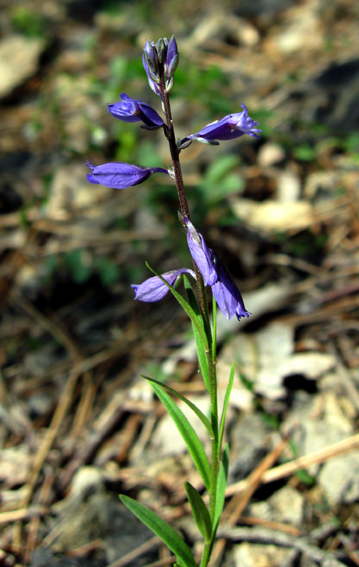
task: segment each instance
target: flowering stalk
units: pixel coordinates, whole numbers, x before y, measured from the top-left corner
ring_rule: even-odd
[[[174,83],[174,75],[179,59],[176,41],[173,35],[168,41],[165,37],[156,43],[147,41],[143,53],[143,63],[151,89],[160,97],[165,117],[165,122],[150,105],[122,93],[120,102],[108,105],[108,110],[115,118],[127,123],[142,122],[142,128],[149,130],[163,129],[169,144],[172,162],[173,173],[164,168],[151,168],[116,162],[96,166],[86,162],[92,172],[86,176],[90,183],[103,185],[117,189],[132,187],[143,182],[155,173],[171,174],[176,184],[180,207],[179,219],[187,234],[187,241],[195,271],[185,268],[176,269],[161,275],[150,268],[155,275],[141,284],[133,286],[136,301],[153,302],[160,300],[170,292],[185,310],[191,320],[197,348],[199,363],[206,388],[210,395],[211,415],[209,419],[188,399],[165,384],[150,377],[146,377],[171,416],[185,441],[209,495],[209,510],[206,506],[199,492],[186,481],[185,486],[195,521],[204,540],[204,547],[200,567],[207,567],[216,536],[219,521],[223,509],[228,468],[229,449],[227,445],[222,453],[222,443],[226,413],[234,377],[234,364],[231,371],[220,423],[218,414],[216,364],[216,303],[227,319],[236,316],[238,320],[249,315],[237,286],[213,250],[208,247],[202,235],[193,225],[184,186],[179,156],[181,152],[195,140],[216,146],[220,141],[235,139],[247,134],[253,137],[259,137],[258,123],[251,119],[243,103],[243,112],[229,115],[176,143],[169,96]],[[177,556],[175,567],[197,567],[190,549],[175,531],[150,510],[126,496],[120,496],[125,505],[163,540]],[[191,408],[206,428],[211,440],[211,459],[208,459],[194,429],[167,392],[176,396]],[[211,288],[213,299],[213,324],[211,328],[206,292],[206,285]],[[188,275],[195,279],[198,291],[199,307],[192,290]],[[184,281],[188,303],[176,289],[182,278]]]
[[[212,440],[210,499],[210,515],[213,522],[216,501],[218,472],[219,462],[218,433],[218,412],[216,368],[212,353],[212,336],[209,317],[208,304],[206,299],[204,283],[201,273],[194,259],[195,274],[200,303],[201,312],[209,344],[206,353],[209,375],[211,414],[211,420],[212,426],[215,436]],[[164,78],[161,74],[159,86],[162,98],[164,111],[166,118],[167,130],[166,134],[169,144],[173,167],[175,181],[180,203],[182,216],[186,219],[190,220],[190,213],[184,187],[183,179],[179,156],[179,150],[176,143],[169,97],[169,93],[166,91]],[[205,550],[202,561],[203,566],[207,564],[206,555],[209,553],[210,545],[206,543]]]

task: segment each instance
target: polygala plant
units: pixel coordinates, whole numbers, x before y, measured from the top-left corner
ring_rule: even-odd
[[[226,116],[220,120],[207,125],[198,132],[176,141],[169,97],[179,59],[176,41],[173,35],[170,40],[146,41],[143,53],[143,63],[151,89],[160,97],[165,120],[147,103],[131,98],[125,93],[121,94],[121,102],[107,105],[109,112],[116,118],[125,122],[140,122],[142,128],[149,130],[162,129],[168,141],[172,160],[172,169],[143,167],[124,163],[109,163],[96,166],[86,162],[92,172],[86,176],[89,182],[117,189],[122,189],[140,184],[154,173],[163,173],[172,176],[177,189],[180,207],[179,220],[186,233],[189,250],[193,260],[193,269],[181,268],[160,275],[148,266],[154,275],[139,285],[133,285],[136,300],[147,302],[156,302],[170,292],[181,305],[190,318],[197,348],[199,365],[205,386],[210,396],[210,417],[206,416],[189,400],[166,385],[152,378],[145,376],[174,421],[186,444],[209,495],[208,507],[199,491],[186,481],[185,488],[195,521],[204,540],[203,554],[199,566],[204,567],[208,565],[224,503],[228,469],[229,451],[228,445],[222,448],[226,413],[234,377],[234,365],[232,365],[220,420],[218,414],[216,368],[216,304],[228,320],[234,316],[239,320],[250,315],[246,309],[238,287],[214,251],[207,247],[204,238],[192,223],[181,171],[180,153],[195,140],[204,144],[218,145],[219,141],[232,140],[247,134],[258,139],[261,130],[257,129],[258,123],[249,118],[246,106],[242,104],[243,111]],[[159,536],[175,555],[178,567],[195,567],[197,563],[190,549],[178,533],[152,511],[129,497],[121,496],[122,502],[155,533]],[[207,457],[196,432],[170,394],[182,400],[197,416],[205,426],[211,441],[211,457]],[[210,314],[206,296],[206,286],[210,287],[212,294],[212,317]],[[176,290],[182,280],[184,286],[186,298]],[[192,287],[192,277],[197,287],[197,299]]]

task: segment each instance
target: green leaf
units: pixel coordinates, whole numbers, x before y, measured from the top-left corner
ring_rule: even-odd
[[[212,531],[212,524],[209,513],[205,504],[204,503],[202,498],[198,491],[189,483],[185,482],[185,487],[190,505],[193,513],[194,519],[200,532],[204,539],[207,544],[211,541]]]
[[[295,157],[299,160],[304,161],[313,161],[316,157],[316,150],[308,144],[303,144],[303,145],[296,147],[293,152]]]
[[[234,364],[232,363],[230,376],[225,395],[223,408],[219,432],[219,450],[221,450],[223,438],[225,423],[226,415],[230,397],[231,392],[233,385],[234,378],[235,368]]]
[[[238,164],[238,158],[233,155],[227,155],[218,158],[212,163],[207,171],[204,179],[199,188],[201,191],[206,202],[212,205],[221,200],[232,193],[242,191],[244,190],[244,181],[239,175],[232,172],[232,171]]]
[[[204,344],[204,348],[208,350],[208,340],[205,331],[204,326],[202,322],[198,320],[196,314],[192,308],[184,299],[164,278],[149,266],[146,261],[146,265],[150,270],[153,273],[166,285],[185,311],[190,318],[192,322],[195,326]]]
[[[220,467],[217,483],[217,494],[215,510],[214,517],[214,531],[213,535],[215,535],[221,515],[223,510],[225,498],[225,492],[227,484],[228,473],[229,463],[229,446],[227,443],[224,448],[223,455]]]
[[[196,433],[186,417],[177,405],[166,392],[163,391],[162,387],[153,382],[150,382],[152,387],[172,418],[175,423],[177,428],[184,440],[195,464],[202,478],[207,489],[209,490],[210,484],[210,467],[202,445]]]
[[[205,181],[209,183],[218,184],[223,178],[227,174],[231,171],[238,165],[238,157],[234,155],[228,155],[228,154],[216,158],[211,164],[206,172]]]
[[[144,375],[140,375],[145,379],[151,382],[160,386],[175,395],[187,405],[197,416],[201,421],[206,428],[210,435],[211,439],[214,439],[214,434],[212,426],[208,419],[199,408],[184,396],[170,387],[166,384],[156,380]]]
[[[121,495],[120,499],[130,510],[138,518],[162,540],[176,556],[181,563],[186,567],[197,567],[193,556],[190,550],[186,544],[173,528],[172,528],[152,511],[146,507],[127,496]]]
[[[110,286],[118,280],[120,275],[120,271],[118,265],[114,263],[112,259],[105,257],[98,257],[95,262],[95,266],[98,272],[101,281],[104,286]]]
[[[87,254],[82,250],[78,249],[74,249],[64,254],[64,260],[65,264],[69,269],[71,273],[73,280],[78,284],[82,284],[86,282],[90,277],[92,272],[92,268],[90,263],[90,259]]]
[[[203,379],[207,390],[209,393],[210,387],[210,382],[207,356],[202,339],[196,327],[192,321],[192,326],[193,332],[195,339],[198,359],[202,374]],[[188,298],[189,303],[191,307],[196,314],[198,318],[199,322],[203,324],[202,316],[201,316],[198,305],[188,278],[184,275],[183,277],[184,283]]]

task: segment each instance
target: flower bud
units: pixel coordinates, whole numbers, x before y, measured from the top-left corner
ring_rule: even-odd
[[[158,61],[157,51],[152,40],[150,43],[147,39],[146,41],[144,51],[144,56],[149,70],[153,76],[151,78],[154,80],[158,75],[159,68]]]
[[[179,58],[178,50],[176,41],[174,36],[172,36],[168,43],[166,56],[164,66],[166,76],[167,80],[173,77],[178,64]]]
[[[162,64],[164,61],[167,51],[167,38],[161,39],[163,38],[160,38],[157,43],[156,47],[158,58],[159,63]]]

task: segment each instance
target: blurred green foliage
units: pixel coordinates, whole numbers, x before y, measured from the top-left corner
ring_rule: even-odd
[[[103,286],[108,287],[113,285],[119,280],[120,274],[119,266],[115,263],[113,259],[106,257],[92,257],[88,251],[80,249],[75,249],[60,255],[50,255],[46,260],[45,266],[46,270],[46,278],[51,280],[55,274],[67,272],[72,280],[77,284],[84,284],[93,276],[98,276]]]
[[[26,7],[22,6],[18,6],[13,10],[11,20],[14,30],[28,37],[43,37],[45,34],[45,19],[40,11],[36,11],[31,10]]]
[[[244,179],[238,174],[233,171],[239,164],[239,159],[237,156],[229,154],[230,155],[220,155],[211,163],[205,173],[202,181],[198,187],[199,191],[202,193],[203,201],[210,207],[216,205],[220,201],[224,199],[228,196],[234,193],[238,193],[244,191]]]

